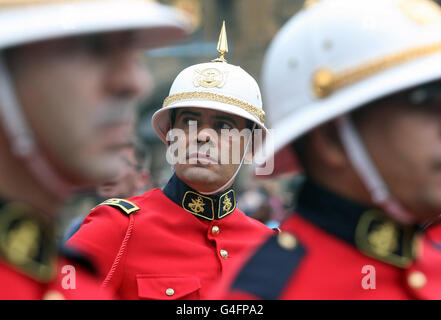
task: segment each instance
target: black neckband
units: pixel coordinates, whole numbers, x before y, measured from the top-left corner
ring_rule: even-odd
[[[215,195],[204,195],[191,188],[179,179],[175,173],[164,188],[163,191],[166,196],[175,203],[183,208],[183,209],[196,216],[208,220],[219,220],[227,216],[235,210],[236,206],[236,198],[235,191],[233,186]]]

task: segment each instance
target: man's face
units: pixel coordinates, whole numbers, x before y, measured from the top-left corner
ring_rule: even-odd
[[[372,108],[366,110],[358,123],[359,131],[369,153],[393,195],[409,210],[418,215],[420,222],[439,215],[441,211],[441,98],[432,99],[423,105],[411,105],[405,94],[389,99]]]
[[[121,150],[120,156],[125,165],[119,176],[114,179],[102,184],[97,187],[97,193],[102,199],[117,198],[129,198],[138,195],[143,192],[146,187],[148,178],[148,173],[140,168],[140,165],[136,158],[134,148],[128,147]]]
[[[142,61],[141,53],[132,46],[132,33],[127,32],[96,36],[89,36],[52,40],[20,47],[11,52],[9,63],[12,77],[14,81],[18,98],[32,129],[36,135],[38,146],[63,176],[72,182],[80,184],[101,182],[117,176],[124,166],[118,152],[132,139],[135,110],[138,99],[150,89],[151,83]]]
[[[246,129],[247,121],[243,118],[218,111],[200,108],[181,108],[177,110],[173,128],[182,130],[185,134],[185,139],[178,139],[177,143],[185,152],[185,163],[179,163],[175,165],[175,171],[178,177],[185,183],[194,189],[200,192],[210,192],[222,187],[233,176],[237,169],[245,150],[245,144],[249,136],[244,134],[249,130],[244,131],[240,134],[243,129]],[[194,135],[190,133],[196,124],[197,130]],[[229,135],[224,133],[229,132]]]

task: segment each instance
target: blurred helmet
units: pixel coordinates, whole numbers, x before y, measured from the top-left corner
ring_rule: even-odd
[[[168,44],[181,38],[190,32],[190,25],[188,19],[182,12],[167,6],[157,3],[153,0],[0,0],[0,49],[46,39],[87,34],[128,30],[141,30],[140,39],[140,45],[144,48],[155,47]]]
[[[161,140],[165,142],[167,133],[170,128],[170,110],[173,109],[187,107],[193,107],[217,110],[242,117],[255,123],[257,127],[263,129],[264,136],[267,130],[264,124],[265,113],[262,107],[262,100],[260,90],[258,85],[254,78],[240,67],[227,63],[222,55],[228,51],[222,51],[218,45],[218,50],[222,54],[221,58],[216,59],[211,62],[194,65],[187,68],[180,72],[172,84],[169,95],[164,101],[162,108],[153,115],[152,121],[153,127]],[[224,25],[221,32],[220,44],[224,38],[226,43],[225,29]]]
[[[288,149],[291,142],[311,129],[367,103],[401,90],[441,78],[441,9],[435,2],[428,0],[324,0],[310,2],[281,29],[271,44],[264,61],[262,78],[264,98],[268,114],[268,122],[274,131],[275,166],[279,174],[294,168],[280,162],[286,154],[293,151]]]

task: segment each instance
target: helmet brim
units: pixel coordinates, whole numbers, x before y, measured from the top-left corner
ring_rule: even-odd
[[[143,48],[152,48],[166,45],[182,39],[192,31],[186,15],[175,9],[154,2],[122,0],[124,1],[76,1],[59,3],[24,5],[17,5],[0,11],[0,49],[12,47],[34,42],[64,37],[131,30],[140,30],[139,46]]]

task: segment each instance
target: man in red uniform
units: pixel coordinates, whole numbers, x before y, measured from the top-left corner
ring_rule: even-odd
[[[166,158],[174,165],[175,173],[163,190],[154,189],[140,196],[127,199],[109,199],[93,210],[85,220],[79,231],[67,242],[67,246],[75,248],[87,254],[98,264],[102,273],[104,287],[113,289],[123,299],[200,299],[240,255],[258,239],[273,232],[270,228],[247,216],[236,207],[236,195],[233,184],[236,175],[245,158],[252,158],[251,141],[253,130],[262,130],[262,137],[266,132],[259,87],[254,79],[241,68],[227,63],[223,57],[226,50],[226,35],[223,27],[219,46],[222,57],[211,62],[191,66],[182,71],[175,80],[161,110],[156,112],[152,120],[155,131],[164,142],[170,145]],[[239,161],[232,161],[236,155]]]
[[[123,145],[132,138],[132,126],[136,103],[152,88],[142,63],[141,49],[165,44],[182,37],[189,31],[183,16],[179,12],[153,2],[131,0],[117,1],[55,1],[51,0],[29,1],[4,0],[0,5],[0,168],[0,299],[93,299],[111,297],[106,293],[101,297],[99,282],[89,270],[91,265],[72,250],[65,249],[60,253],[56,246],[55,231],[58,213],[74,188],[95,185],[113,178],[125,165],[118,156]]]
[[[287,23],[275,38],[266,56],[263,72],[263,83],[269,115],[275,130],[275,166],[281,173],[280,156],[295,153],[304,170],[306,178],[297,196],[295,212],[281,224],[282,233],[268,238],[237,265],[215,294],[216,298],[287,299],[441,299],[441,251],[429,242],[422,227],[436,219],[441,211],[441,121],[441,32],[441,9],[436,3],[426,0],[324,0],[313,1]]]

